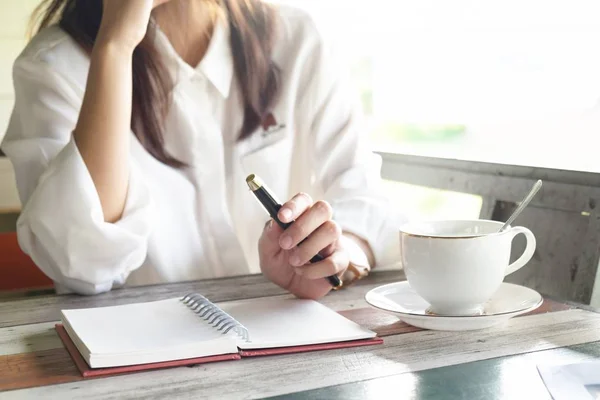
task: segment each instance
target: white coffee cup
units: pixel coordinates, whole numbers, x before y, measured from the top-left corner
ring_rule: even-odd
[[[402,260],[407,279],[411,287],[431,306],[429,312],[440,315],[476,315],[482,313],[484,304],[490,299],[499,288],[505,277],[523,267],[533,256],[536,246],[535,236],[530,230],[522,226],[510,227],[502,233],[498,233],[503,223],[489,220],[451,220],[449,221],[426,221],[406,224],[400,230]],[[527,240],[525,251],[515,262],[509,265],[513,237],[520,233],[524,234]]]

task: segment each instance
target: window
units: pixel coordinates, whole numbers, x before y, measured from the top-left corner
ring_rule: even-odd
[[[600,172],[600,161],[591,145],[600,131],[600,31],[600,3],[596,0],[485,0],[420,1],[398,0],[277,0],[306,8],[334,32],[343,50],[351,58],[353,74],[368,118],[368,129],[378,150],[522,165],[529,165]]]
[[[329,29],[350,61],[354,82],[359,91],[367,120],[367,127],[375,149],[379,151],[518,165],[600,172],[597,138],[600,134],[600,27],[600,3],[596,0],[450,0],[368,0],[277,0],[307,9]],[[462,193],[455,193],[408,185],[398,182],[387,182],[388,195],[415,218],[478,218],[482,203],[481,197]]]

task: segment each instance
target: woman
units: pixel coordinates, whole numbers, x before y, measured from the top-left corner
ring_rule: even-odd
[[[379,163],[367,149],[341,63],[308,15],[287,5],[276,7],[258,0],[46,0],[42,5],[40,29],[14,64],[15,106],[2,149],[14,165],[23,208],[17,227],[20,245],[61,290],[87,294],[101,293],[119,285],[135,285],[229,276],[262,271],[272,281],[299,297],[320,298],[332,288],[324,277],[337,273],[346,281],[356,276],[356,267],[364,270],[396,260],[394,223],[385,202],[379,195]],[[282,221],[298,220],[284,232],[276,224],[264,222],[269,218],[248,190],[244,177],[255,172],[277,195],[288,197],[278,216]],[[326,258],[321,262],[308,265],[308,260],[318,252]]]

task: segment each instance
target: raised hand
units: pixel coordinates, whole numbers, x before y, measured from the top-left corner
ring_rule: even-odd
[[[267,224],[259,241],[259,254],[262,272],[272,281],[299,297],[310,298],[317,298],[321,297],[331,290],[331,285],[325,277],[336,274],[340,275],[347,269],[349,262],[348,256],[340,240],[342,232],[337,223],[332,220],[332,208],[327,202],[321,201],[313,202],[309,195],[300,193],[281,206],[277,217],[283,222],[296,221],[284,231],[272,220]],[[317,253],[324,257],[323,261],[311,264],[308,261]]]

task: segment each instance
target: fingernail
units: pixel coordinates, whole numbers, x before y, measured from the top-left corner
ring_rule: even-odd
[[[296,266],[296,267],[300,266],[300,258],[296,255],[292,255],[289,260],[289,261],[292,266]]]
[[[291,220],[292,216],[292,212],[291,210],[287,208],[283,208],[281,211],[281,217],[287,221]]]
[[[266,230],[270,231],[273,227],[274,222],[271,218],[271,220],[269,220],[266,226]]]
[[[290,236],[284,235],[286,236],[282,236],[280,243],[281,247],[285,249],[289,249],[292,245],[292,239]]]

